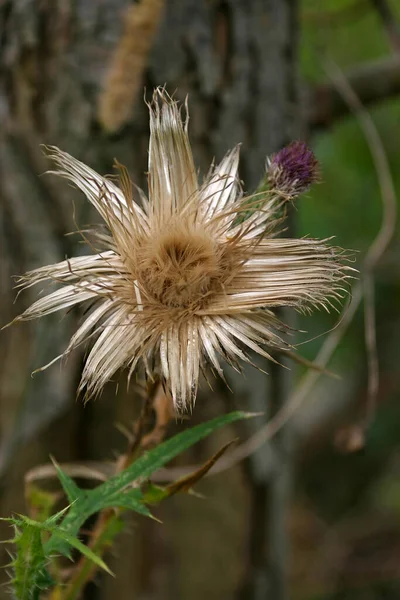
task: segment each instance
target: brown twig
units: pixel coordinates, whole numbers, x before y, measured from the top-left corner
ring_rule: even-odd
[[[62,463],[62,470],[68,475],[73,478],[79,478],[98,481],[105,481],[114,474],[115,467],[111,464],[102,463],[98,461],[88,461],[84,463]],[[23,484],[28,485],[44,479],[52,479],[57,478],[57,471],[54,464],[46,463],[47,464],[38,465],[29,470],[25,475]]]
[[[350,19],[356,19],[362,17],[367,11],[369,7],[368,4],[368,0],[355,0],[352,4],[338,10],[306,10],[303,15],[305,20],[311,24],[321,27],[325,27],[340,26],[344,24],[347,25]]]
[[[382,196],[383,212],[380,229],[365,258],[363,268],[363,277],[365,312],[365,336],[368,359],[368,396],[366,420],[367,425],[374,410],[379,383],[379,374],[376,341],[376,332],[374,296],[373,271],[389,244],[395,231],[397,214],[396,194],[386,155],[381,138],[371,117],[363,106],[338,67],[333,64],[329,64],[329,72],[336,85],[358,119],[368,143],[371,154],[374,161]]]
[[[351,87],[364,106],[368,105],[397,96],[400,92],[400,57],[396,55],[360,65],[347,72],[346,77]],[[332,81],[317,84],[306,92],[306,99],[304,105],[306,109],[306,117],[308,125],[311,129],[329,128],[336,120],[348,114],[350,107]]]
[[[280,350],[279,354],[281,354],[292,360],[298,364],[307,368],[308,369],[315,370],[332,378],[336,379],[340,379],[340,376],[335,373],[334,372],[324,368],[314,362],[309,360],[293,351],[287,350]]]
[[[354,286],[350,305],[345,308],[345,314],[338,327],[332,331],[324,343],[314,363],[325,368],[350,324],[360,304],[364,294],[365,277],[369,278],[392,238],[395,231],[396,217],[396,199],[395,190],[386,154],[379,134],[369,114],[362,105],[340,69],[332,63],[328,63],[327,68],[331,78],[357,118],[365,136],[374,162],[380,185],[383,209],[381,224],[378,233],[368,251],[363,264],[363,280]],[[308,396],[321,374],[315,371],[309,371],[300,382],[284,407],[269,423],[236,450],[236,457],[233,452],[220,462],[217,467],[221,471],[224,467],[223,461],[231,460],[231,464],[244,458],[255,451],[269,439],[286,423]],[[370,357],[369,390],[369,412],[375,399],[377,371],[376,366],[375,325],[374,310],[368,312],[368,319],[373,313],[373,324],[369,323],[367,344]]]
[[[381,20],[387,34],[389,42],[394,52],[400,55],[400,28],[398,22],[390,5],[387,0],[369,0],[378,14]]]
[[[365,278],[371,277],[372,272],[385,251],[395,232],[396,216],[396,199],[395,190],[386,154],[379,134],[369,114],[362,105],[340,69],[334,63],[329,63],[328,70],[331,78],[357,118],[367,141],[375,166],[379,181],[382,199],[383,211],[381,225],[377,235],[369,249],[365,258],[362,272],[364,281],[357,283],[353,289],[351,303],[345,309],[345,313],[338,327],[332,331],[324,343],[314,363],[325,368],[350,324],[360,304],[364,294]],[[216,466],[219,471],[224,470],[226,462],[230,461],[229,467],[258,449],[268,440],[286,423],[308,396],[321,374],[315,371],[309,371],[300,382],[286,404],[278,414],[258,432],[224,459]],[[369,391],[369,399],[368,414],[375,399],[376,380],[377,376],[374,339],[375,341],[375,324],[374,311],[372,306],[373,324],[369,323],[367,344],[370,356]]]
[[[142,448],[142,443],[150,421],[153,408],[153,403],[160,392],[161,386],[157,384],[151,383],[148,386],[147,393],[145,397],[141,413],[133,426],[133,435],[128,435],[128,445],[124,454],[120,456],[116,463],[115,472],[118,473],[122,471],[129,466],[139,450]]]

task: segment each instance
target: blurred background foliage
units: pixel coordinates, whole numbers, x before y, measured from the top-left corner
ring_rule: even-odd
[[[380,385],[376,409],[363,447],[353,453],[345,452],[338,442],[342,428],[364,419],[367,379],[363,310],[359,309],[330,366],[342,379],[323,378],[296,417],[296,432],[303,441],[295,455],[295,478],[288,524],[290,535],[290,598],[296,600],[397,600],[400,596],[400,264],[400,242],[398,232],[375,272],[377,341],[380,369]],[[197,487],[207,498],[176,497],[158,514],[165,524],[133,522],[115,554],[112,567],[118,574],[118,597],[133,597],[126,590],[134,590],[137,598],[227,599],[235,598],[246,569],[248,546],[249,498],[246,467],[239,466],[203,482]],[[338,246],[354,249],[358,266],[379,229],[382,210],[379,186],[369,147],[354,115],[348,114],[323,127],[314,127],[310,133],[310,142],[321,164],[322,182],[295,205],[296,234],[321,238],[334,236]],[[120,449],[123,441],[113,423],[132,420],[136,410],[121,390],[112,405],[104,399],[84,408],[76,402],[61,417],[56,415],[37,437],[16,450],[1,480],[1,513],[23,509],[22,480],[24,472],[53,453],[59,461],[79,459],[105,460]],[[300,63],[302,80],[311,86],[327,79],[320,56],[332,58],[346,72],[365,63],[389,56],[394,51],[373,2],[366,0],[301,0],[300,5]],[[400,193],[400,98],[390,97],[368,107],[384,143],[399,199]],[[312,340],[299,347],[304,356],[313,360],[322,344],[321,332],[333,328],[338,315],[321,313],[300,317],[301,340]],[[193,418],[196,423],[236,405],[246,409],[246,398],[227,396],[217,383],[213,398],[204,386]],[[115,582],[103,577],[87,591],[87,598],[108,598],[115,594]],[[188,461],[198,461],[220,445],[221,437],[210,446],[194,450]],[[9,434],[15,418],[1,412],[2,434]],[[400,3],[394,0],[389,4],[400,24]],[[71,431],[70,437],[60,437],[61,429]],[[296,368],[296,378],[302,375],[304,368]]]
[[[394,599],[400,597],[399,561],[400,557],[400,420],[398,367],[400,359],[399,331],[400,325],[399,232],[381,261],[375,277],[376,291],[377,339],[381,376],[381,384],[374,418],[368,430],[365,447],[353,454],[341,453],[335,444],[332,431],[306,450],[297,473],[298,496],[303,498],[307,513],[320,519],[326,529],[324,543],[307,540],[315,562],[304,561],[309,570],[308,577],[312,583],[314,568],[328,571],[331,562],[333,582],[312,593],[304,590],[295,597],[330,600],[363,599]],[[310,139],[322,167],[322,182],[299,204],[297,225],[300,235],[336,236],[338,245],[357,250],[356,261],[359,265],[378,230],[382,213],[380,190],[369,147],[355,117],[348,115],[322,131],[315,131]],[[337,0],[322,2],[302,1],[301,67],[303,76],[309,81],[317,82],[326,78],[319,57],[320,53],[334,60],[343,70],[387,56],[390,51],[390,43],[378,15],[369,2]],[[352,389],[353,398],[343,420],[352,418],[351,411],[358,408],[362,413],[367,381],[363,313],[359,310],[348,332],[336,352],[332,365]],[[390,98],[368,107],[384,143],[399,199],[400,188],[399,149],[400,123],[400,100]],[[301,326],[310,338],[333,326],[332,316],[319,313],[312,319],[304,318]],[[321,338],[302,345],[302,353],[310,359],[315,356],[321,344]],[[400,4],[392,1],[391,8],[400,18]],[[335,397],[335,384],[330,392]]]

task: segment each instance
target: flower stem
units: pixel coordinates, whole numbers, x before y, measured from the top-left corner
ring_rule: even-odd
[[[101,558],[109,546],[111,546],[113,540],[118,531],[117,527],[113,532],[113,526],[118,521],[120,510],[106,509],[100,516],[92,533],[92,542],[89,547]],[[78,600],[86,584],[93,579],[98,567],[92,562],[85,557],[82,557],[74,571],[74,573],[66,588],[63,587],[62,600]]]
[[[130,465],[141,452],[160,443],[164,437],[167,424],[172,417],[172,412],[169,408],[169,401],[158,382],[150,387],[140,416],[134,426],[134,435],[130,438],[126,452],[117,460],[115,472],[120,473]],[[81,557],[66,584],[59,583],[49,595],[48,600],[78,600],[88,582],[92,580],[99,567],[85,556]],[[100,512],[91,534],[90,549],[101,558],[113,542],[120,529],[119,524],[119,518],[124,509],[108,508]],[[151,431],[147,431],[149,418],[154,410],[156,416],[155,423]]]

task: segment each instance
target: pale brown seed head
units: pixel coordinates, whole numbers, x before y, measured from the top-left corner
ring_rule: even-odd
[[[147,297],[166,307],[191,311],[203,308],[210,302],[215,293],[220,292],[225,280],[234,266],[233,251],[229,254],[227,246],[221,245],[206,231],[199,227],[193,226],[177,221],[176,223],[138,242],[134,261],[129,261],[135,277],[141,289]]]

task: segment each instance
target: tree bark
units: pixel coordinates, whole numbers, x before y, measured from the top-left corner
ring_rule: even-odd
[[[127,12],[136,9],[128,0],[3,0],[0,4],[0,115],[3,125],[0,137],[0,175],[2,250],[0,305],[3,325],[24,309],[36,292],[30,290],[12,306],[14,293],[11,289],[10,276],[82,251],[79,236],[65,237],[66,232],[75,230],[70,199],[74,198],[76,222],[82,227],[97,220],[88,204],[68,186],[50,176],[41,176],[48,166],[40,151],[40,144],[54,144],[87,163],[100,173],[111,173],[113,158],[128,166],[134,181],[145,187],[144,173],[147,167],[148,115],[141,90],[165,84],[182,101],[189,93],[190,131],[196,162],[204,174],[214,156],[218,160],[235,144],[242,143],[241,175],[248,190],[255,188],[262,176],[266,157],[299,134],[296,59],[297,21],[296,0],[165,0],[152,47],[142,58],[143,69],[135,72],[136,81],[128,82],[133,73],[121,71],[128,92],[119,99],[121,109],[127,116],[116,133],[107,133],[98,110],[112,64],[127,32]],[[106,425],[134,413],[124,392],[113,398],[115,386],[110,385],[100,402],[84,410],[73,401],[83,357],[77,355],[61,368],[55,366],[31,379],[30,373],[63,351],[79,315],[74,311],[64,319],[57,317],[8,329],[1,335],[1,407],[0,473],[10,481],[9,463],[13,460],[14,476],[22,480],[23,470],[58,449],[57,459],[102,458],[121,441],[116,435],[104,445]],[[120,585],[138,585],[128,560],[124,562]],[[255,472],[257,457],[250,463],[253,503],[260,501]],[[272,592],[252,595],[247,597],[283,599]],[[277,591],[285,576],[268,572],[267,579],[278,577]],[[266,555],[261,568],[275,568]],[[253,404],[254,390],[249,382],[247,394]],[[281,374],[274,374],[275,386],[281,387]],[[153,581],[154,598],[163,593]],[[105,598],[109,583],[95,596]],[[264,495],[268,495],[268,481],[263,481]],[[21,484],[14,483],[15,494],[20,494]],[[30,448],[29,460],[20,447]],[[14,495],[14,510],[22,508]],[[278,571],[286,559],[282,554]],[[8,502],[0,506],[4,514]],[[132,89],[138,90],[132,102]],[[249,574],[255,565],[249,564]]]

